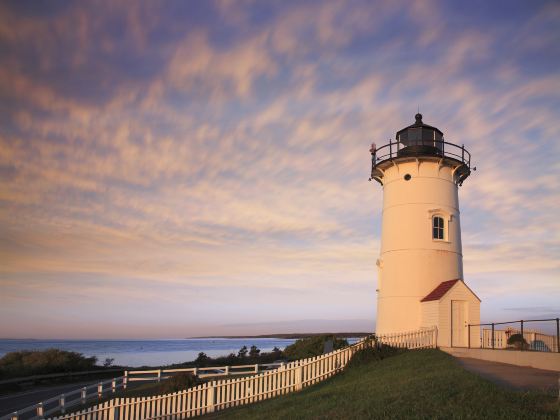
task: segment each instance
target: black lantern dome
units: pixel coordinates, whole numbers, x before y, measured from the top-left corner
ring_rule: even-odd
[[[418,113],[415,116],[415,123],[398,131],[396,135],[397,142],[401,143],[403,148],[399,150],[398,156],[406,156],[429,155],[441,156],[443,151],[443,132],[437,128],[423,123],[422,118],[422,114]]]
[[[389,143],[378,147],[373,143],[370,149],[372,157],[372,165],[371,178],[382,184],[383,175],[385,170],[397,161],[417,160],[421,158],[430,160],[436,159],[442,164],[455,167],[455,181],[459,186],[471,174],[471,156],[464,146],[448,142],[444,140],[443,132],[437,128],[423,123],[422,114],[418,113],[415,117],[415,123],[397,131],[395,140],[389,139]]]

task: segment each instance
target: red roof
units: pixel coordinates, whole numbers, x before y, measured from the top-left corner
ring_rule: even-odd
[[[453,280],[445,281],[441,283],[431,292],[420,301],[422,302],[431,301],[435,301],[440,299],[460,280],[458,279]]]

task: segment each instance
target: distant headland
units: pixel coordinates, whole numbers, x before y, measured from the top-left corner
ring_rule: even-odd
[[[253,335],[243,335],[221,336],[203,336],[187,337],[187,339],[203,339],[220,338],[233,339],[256,338],[267,338],[290,339],[308,338],[308,337],[328,335],[333,335],[340,338],[362,337],[366,336],[371,335],[371,332],[322,332],[318,333],[287,333],[275,334]]]

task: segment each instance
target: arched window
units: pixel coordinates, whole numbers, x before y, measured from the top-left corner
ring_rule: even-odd
[[[434,216],[432,219],[432,223],[433,239],[442,240],[444,240],[445,237],[444,220],[441,216]]]

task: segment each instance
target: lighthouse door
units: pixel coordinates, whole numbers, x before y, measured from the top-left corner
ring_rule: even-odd
[[[467,316],[466,312],[467,308],[467,301],[459,301],[451,300],[451,316],[452,320],[451,339],[452,347],[467,347]]]

